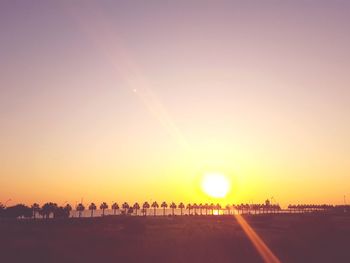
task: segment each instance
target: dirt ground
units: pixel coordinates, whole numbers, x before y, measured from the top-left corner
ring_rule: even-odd
[[[128,262],[193,262],[216,262],[263,262],[261,258],[233,216],[213,216],[203,217],[199,216],[153,217],[137,217],[109,216],[102,218],[94,218],[55,220],[36,220],[0,221],[0,262],[8,263],[15,262],[27,263],[36,262]],[[350,262],[350,216],[322,215],[306,215],[286,214],[284,215],[268,215],[244,216],[248,223],[282,262]]]

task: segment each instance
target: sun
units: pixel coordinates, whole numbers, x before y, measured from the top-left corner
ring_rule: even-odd
[[[215,198],[223,198],[227,195],[230,190],[230,183],[228,179],[223,174],[217,173],[208,173],[203,176],[202,183],[202,190],[208,195]]]

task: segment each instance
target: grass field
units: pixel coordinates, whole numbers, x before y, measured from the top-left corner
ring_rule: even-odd
[[[1,255],[0,262],[172,262],[262,262],[262,260],[234,217],[223,216],[195,217],[184,216],[180,217],[114,217],[110,216],[105,218],[25,221],[0,221],[0,247]],[[282,262],[350,262],[350,216],[320,215],[287,215],[269,215],[245,216],[246,220]]]

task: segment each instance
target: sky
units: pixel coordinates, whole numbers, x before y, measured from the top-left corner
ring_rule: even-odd
[[[242,203],[263,202],[267,197],[285,206],[291,203],[344,203],[344,196],[350,200],[350,33],[350,5],[349,1],[321,0],[279,1],[275,0],[223,1],[13,1],[3,0],[0,6],[0,203],[27,203],[53,201],[58,203],[83,201],[108,202],[163,201]],[[199,187],[205,173],[222,173],[231,183],[230,193],[224,199],[216,200],[204,194]]]

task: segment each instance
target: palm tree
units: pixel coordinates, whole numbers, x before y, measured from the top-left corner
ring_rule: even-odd
[[[165,211],[168,206],[166,202],[164,200],[161,205],[161,206],[163,209],[163,216],[165,216]]]
[[[257,210],[258,208],[257,204],[251,204],[250,207],[251,210],[253,210],[254,214],[257,214]]]
[[[201,202],[198,206],[198,207],[200,210],[200,215],[202,215],[203,204]]]
[[[143,210],[144,216],[147,216],[147,209],[151,208],[150,207],[149,203],[146,201],[145,203],[144,201],[142,208],[143,206]]]
[[[209,207],[211,211],[211,215],[215,214],[214,213],[214,208],[215,206],[212,202],[209,206]]]
[[[102,210],[102,216],[105,216],[105,210],[108,209],[108,204],[105,202],[104,202],[100,205],[100,209]]]
[[[130,207],[128,203],[126,202],[125,201],[122,205],[122,207],[124,210],[124,214],[127,215],[127,211],[129,208]]]
[[[85,206],[81,203],[79,203],[76,208],[76,209],[79,213],[79,219],[81,217],[82,213],[85,209]]]
[[[205,203],[204,206],[206,215],[208,215],[208,210],[209,206],[208,203]]]
[[[72,206],[69,204],[65,204],[67,205],[63,208],[66,213],[66,214],[68,218],[72,210]]]
[[[181,217],[183,214],[183,210],[185,207],[185,206],[182,202],[178,205],[178,208],[180,208]]]
[[[194,215],[197,215],[197,212],[198,206],[195,202],[193,205],[194,213]]]
[[[156,209],[160,207],[159,206],[157,202],[155,201],[154,201],[151,206],[154,210],[154,216],[156,216]]]
[[[270,209],[271,203],[269,199],[268,198],[265,202],[266,210],[267,208],[267,213],[271,212],[270,211]]]
[[[40,210],[40,208],[39,204],[35,203],[30,207],[32,208],[33,218],[34,219],[36,219],[36,215],[39,210]]]
[[[217,211],[218,215],[220,215],[221,206],[218,202],[215,207]]]
[[[128,209],[127,213],[129,214],[127,215],[132,215],[134,211],[133,207],[131,205]]]
[[[232,214],[230,212],[231,208],[229,204],[227,204],[225,208],[226,208],[228,216],[229,215]]]
[[[238,208],[241,212],[241,214],[244,214],[244,205],[242,202],[239,206],[238,204]]]
[[[116,215],[116,211],[119,210],[119,206],[116,202],[112,204],[112,208],[114,212],[114,215]]]
[[[133,205],[134,210],[135,210],[137,216],[137,212],[140,208],[140,206],[137,202]]]
[[[233,212],[231,213],[236,214],[237,214],[237,206],[234,204],[232,204],[232,208]]]
[[[91,212],[91,217],[93,217],[94,210],[98,209],[97,208],[96,205],[92,202],[89,206],[88,208]]]
[[[170,207],[172,210],[172,214],[174,217],[174,209],[178,208],[177,207],[177,206],[173,201],[170,205]]]
[[[54,212],[57,208],[58,207],[56,203],[49,202],[49,203],[44,204],[39,212],[40,213],[45,217],[48,219],[50,216],[50,215],[54,213]]]
[[[189,216],[191,213],[192,206],[189,202],[189,204],[187,204],[186,209],[188,209],[189,213],[188,211]]]

